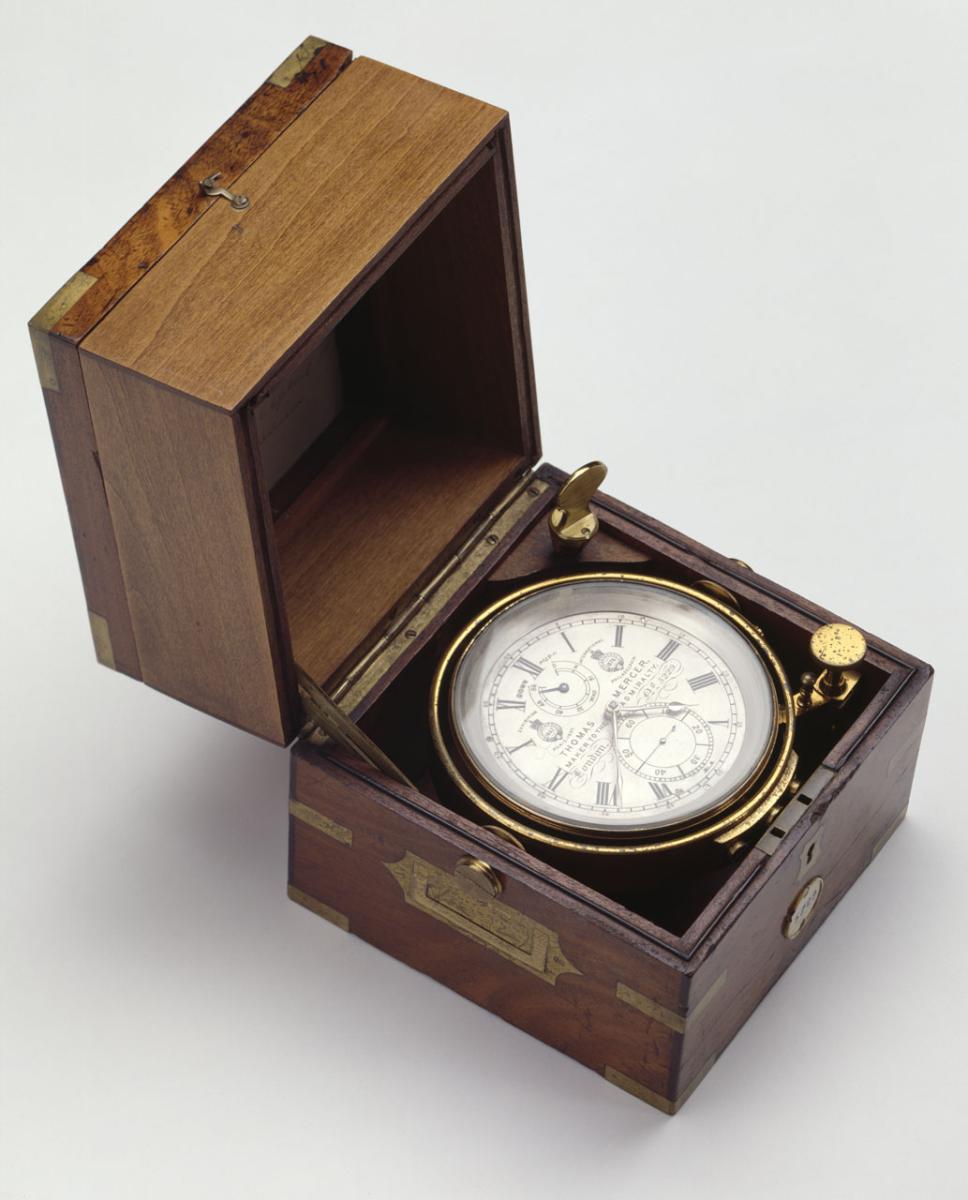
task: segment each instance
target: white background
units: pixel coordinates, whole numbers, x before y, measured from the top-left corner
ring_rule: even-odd
[[[965,415],[968,10],[963,3],[755,0],[578,4],[395,2],[7,3],[0,52],[2,82],[2,553],[3,1037],[0,1192],[3,1200],[345,1197],[950,1197],[964,1195],[965,947]],[[669,1120],[518,1031],[285,900],[287,755],[95,665],[69,528],[24,322],[309,32],[511,109],[546,458],[567,468],[598,455],[612,466],[608,490],[934,663],[939,672],[908,821],[763,1004],[680,1114]]]

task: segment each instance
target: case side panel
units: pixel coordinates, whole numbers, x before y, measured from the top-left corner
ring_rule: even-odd
[[[81,352],[81,362],[99,449],[105,490],[116,534],[121,566],[144,681],[175,698],[279,744],[288,740],[287,703],[280,677],[278,635],[267,598],[257,532],[253,527],[252,481],[245,462],[244,441],[236,419]]]
[[[676,1095],[684,1097],[697,1083],[901,823],[906,811],[930,694],[930,668],[924,668],[910,678],[906,690],[863,746],[827,781],[798,824],[784,838],[759,886],[741,911],[728,913],[708,937],[713,948],[697,971],[690,992],[690,1012]],[[791,917],[798,904],[808,917],[793,938],[798,922]],[[817,896],[813,897],[817,878],[823,881]]]
[[[458,880],[453,871],[462,854],[482,853],[481,845],[411,810],[363,777],[312,749],[298,745],[293,756],[289,889],[291,898],[573,1058],[665,1112],[672,1111],[670,1086],[682,1038],[682,1017],[676,1006],[682,991],[682,973],[593,922],[582,905],[492,854],[505,886],[497,899],[488,897]],[[636,1001],[622,1001],[617,994],[623,986]]]
[[[212,205],[226,205],[226,200],[204,195],[200,181],[219,171],[218,186],[232,190],[235,181],[332,82],[352,59],[351,51],[310,36],[290,55],[247,101],[189,158],[53,299],[69,294],[70,303],[63,307],[51,327],[54,334],[77,345]]]
[[[100,460],[77,348],[69,342],[49,334],[43,312],[35,318],[30,331],[77,554],[98,662],[140,680],[141,671],[120,564],[118,550],[100,467]]]
[[[526,399],[521,404],[521,418],[525,423],[532,461],[536,462],[541,458],[542,449],[525,275],[510,126],[507,120],[501,130],[498,141],[499,152],[496,159],[496,171],[505,244],[504,249],[510,312],[512,317],[512,337],[517,348],[515,358],[517,365],[519,394]]]

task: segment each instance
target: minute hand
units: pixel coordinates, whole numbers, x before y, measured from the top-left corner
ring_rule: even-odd
[[[672,709],[698,707],[698,702],[691,702],[671,701],[664,705],[658,703],[644,704],[617,708],[612,711],[620,717],[633,716],[653,712],[657,709],[663,709],[667,714]]]
[[[611,722],[612,742],[616,765],[615,793],[617,806],[622,808],[622,766],[618,743],[617,726],[617,714],[618,710],[613,708],[611,711]]]

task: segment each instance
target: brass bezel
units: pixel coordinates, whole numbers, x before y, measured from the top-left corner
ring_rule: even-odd
[[[518,589],[484,609],[451,640],[434,674],[430,699],[430,727],[434,749],[451,782],[472,803],[494,821],[517,834],[557,848],[596,854],[640,854],[676,849],[709,838],[723,843],[733,828],[750,828],[775,804],[777,789],[790,774],[795,721],[793,697],[781,664],[758,628],[726,603],[687,585],[632,571],[591,571],[555,576]],[[453,725],[450,696],[444,693],[460,659],[485,626],[496,616],[519,601],[541,590],[587,580],[626,581],[650,585],[684,595],[724,617],[744,635],[767,669],[774,697],[774,723],[770,743],[752,773],[710,813],[661,829],[656,836],[643,837],[642,833],[596,835],[600,840],[587,841],[561,835],[568,827],[523,811],[520,805],[486,780],[461,750],[455,734],[454,749],[448,744],[448,734]]]

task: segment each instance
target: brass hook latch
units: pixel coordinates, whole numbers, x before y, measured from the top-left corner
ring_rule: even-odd
[[[202,180],[200,186],[205,195],[213,197],[221,197],[229,200],[232,208],[236,210],[243,210],[248,208],[250,204],[249,198],[245,195],[234,193],[225,188],[217,186],[217,182],[221,176],[221,172],[215,172]]]

